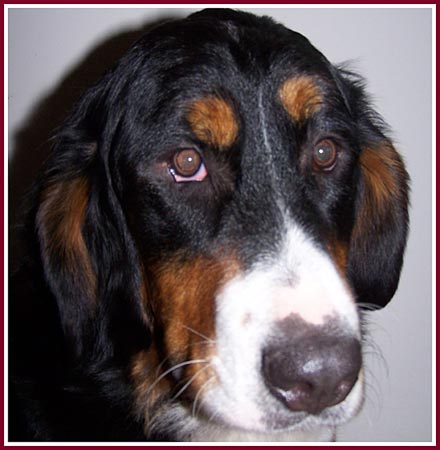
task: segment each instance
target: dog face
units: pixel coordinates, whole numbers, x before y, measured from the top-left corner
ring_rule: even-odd
[[[164,436],[171,431],[177,439],[206,438],[203,430],[216,427],[264,433],[299,432],[319,426],[332,427],[352,417],[361,406],[363,380],[359,307],[383,307],[393,296],[399,277],[407,230],[407,176],[401,159],[383,131],[382,123],[367,103],[359,79],[333,66],[303,37],[267,19],[236,12],[208,10],[160,27],[147,34],[98,85],[88,91],[59,135],[42,183],[36,221],[46,278],[57,299],[64,332],[77,359],[101,351],[110,359],[124,360],[133,390],[133,409],[144,420],[147,436]]]

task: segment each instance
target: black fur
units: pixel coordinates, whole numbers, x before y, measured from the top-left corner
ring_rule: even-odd
[[[150,266],[179,252],[188,258],[233,243],[245,268],[261,255],[272,252],[282,225],[273,205],[277,201],[265,171],[267,160],[257,149],[264,145],[257,118],[259,91],[274,99],[281,81],[296,74],[312,74],[326,93],[326,103],[319,115],[302,127],[296,126],[275,100],[265,103],[268,144],[277,150],[273,159],[274,173],[291,213],[323,248],[330,235],[349,246],[347,275],[361,305],[384,306],[392,297],[397,286],[407,234],[407,175],[398,156],[393,178],[398,186],[398,196],[390,199],[385,212],[372,223],[363,224],[362,242],[353,242],[352,233],[367,187],[358,161],[364,148],[379,148],[387,139],[385,126],[368,104],[360,78],[330,64],[304,37],[277,24],[270,19],[228,10],[208,10],[154,29],[141,39],[96,86],[89,89],[53,138],[53,149],[36,185],[26,227],[28,254],[19,272],[12,278],[9,303],[10,337],[9,438],[14,441],[123,441],[179,438],[179,434],[149,434],[134,408],[135,398],[129,371],[130,357],[160,339],[153,311],[146,311],[139,293],[144,270],[148,277]],[[72,271],[62,252],[48,251],[48,240],[53,238],[52,224],[38,217],[47,187],[84,178],[88,187],[87,204],[81,230],[96,283],[96,289],[88,290],[81,266]],[[184,119],[184,101],[214,92],[230,98],[238,117],[239,133],[231,151],[220,155],[195,138]],[[159,177],[156,164],[164,162],[181,146],[194,146],[202,150],[211,178],[202,184],[177,184]],[[332,174],[319,174],[299,168],[297,161],[318,135],[334,137],[343,155]]]

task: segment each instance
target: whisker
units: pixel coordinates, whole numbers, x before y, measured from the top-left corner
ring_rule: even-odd
[[[208,421],[209,422],[213,422],[215,418],[219,416],[219,412],[217,411],[215,411],[209,416]]]
[[[196,411],[197,405],[197,403],[201,394],[205,389],[209,383],[210,383],[215,379],[215,375],[206,380],[199,389],[194,399],[193,403],[192,412],[192,416],[196,416],[200,410],[201,407],[203,402],[203,399],[200,400],[198,409]]]
[[[190,385],[195,378],[202,372],[209,368],[211,365],[212,364],[207,364],[196,372],[185,384],[178,392],[178,393],[173,396],[172,401],[176,400]]]
[[[202,333],[184,324],[182,326],[188,330],[202,338],[208,342],[213,343],[215,343],[215,341],[210,338]]]
[[[155,376],[158,377],[163,366],[173,355],[169,355],[163,359],[156,367],[156,372]],[[215,341],[206,342],[202,341],[197,341],[199,342],[194,342],[189,344],[185,346],[185,349],[188,350],[193,347],[197,345],[212,345]]]
[[[193,360],[185,361],[174,366],[170,368],[160,375],[150,387],[147,392],[147,398],[160,381],[170,373],[182,367],[192,364],[203,363],[207,361],[203,359],[195,359],[197,360]]]
[[[162,369],[162,368],[171,357],[171,355],[169,355],[166,357],[157,365],[155,373],[155,378],[157,378],[159,376]]]

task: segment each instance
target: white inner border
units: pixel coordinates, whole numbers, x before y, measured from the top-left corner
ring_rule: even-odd
[[[431,9],[432,15],[432,163],[432,302],[432,438],[432,442],[335,442],[331,446],[407,446],[431,446],[436,445],[436,311],[435,295],[436,291],[436,152],[436,97],[436,5],[429,4],[314,4],[269,4],[238,4],[107,4],[12,4],[4,5],[4,143],[4,272],[4,439],[4,446],[24,446],[21,442],[8,443],[8,350],[7,346],[8,326],[8,259],[9,249],[8,178],[8,33],[8,25],[9,9],[41,8],[65,8],[86,9],[91,8],[110,9],[139,8],[137,9],[208,8],[224,7],[233,8],[258,8],[262,9],[283,8],[329,9],[368,8],[374,9],[389,8],[401,9],[426,8]],[[130,443],[93,443],[86,442],[74,443],[44,443],[23,443],[27,446],[91,446],[120,446],[124,445],[135,446],[212,446],[227,445],[220,443],[158,443],[154,442]],[[292,443],[280,443],[233,443],[229,445],[250,446],[292,446]],[[328,446],[328,443],[300,443],[301,446]]]

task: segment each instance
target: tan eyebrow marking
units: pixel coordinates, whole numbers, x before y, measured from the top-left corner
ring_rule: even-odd
[[[312,115],[319,110],[323,102],[323,96],[321,91],[312,78],[304,75],[300,75],[286,80],[282,85],[279,91],[279,96],[282,104],[285,109],[294,120],[301,123],[312,116]]]
[[[190,105],[186,117],[195,135],[203,142],[209,145],[223,149],[232,145],[237,137],[238,131],[238,124],[232,106],[225,100],[214,95],[211,95],[195,101]]]

